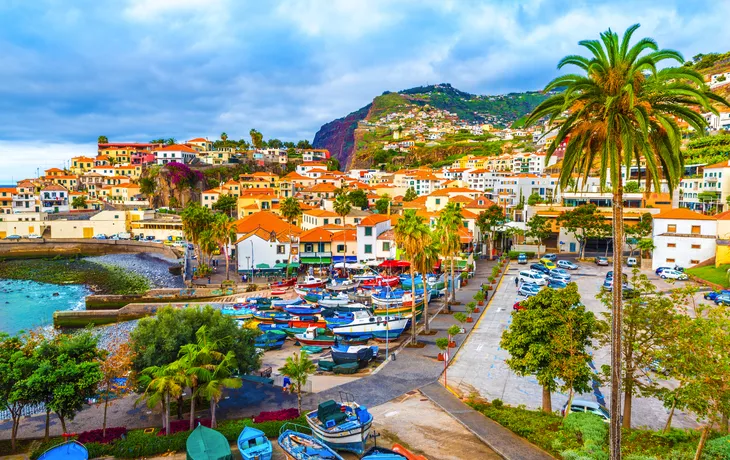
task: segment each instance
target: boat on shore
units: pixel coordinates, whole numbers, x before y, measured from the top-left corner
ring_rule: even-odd
[[[325,401],[319,404],[317,410],[311,412],[306,415],[306,420],[314,436],[325,443],[333,449],[347,451],[360,455],[364,452],[369,432],[373,422],[373,418],[366,408],[355,403],[351,395],[341,392],[343,401],[339,402],[332,400]]]
[[[271,443],[263,431],[256,429],[252,427],[246,426],[240,434],[237,440],[238,449],[241,455],[244,460],[271,460],[272,456],[272,445]]]
[[[348,303],[348,304],[331,307],[324,307],[322,311],[322,316],[332,316],[338,313],[344,313],[363,310],[370,310],[369,306],[362,303]]]
[[[253,318],[259,321],[269,323],[288,323],[288,321],[292,319],[291,315],[285,312],[271,311],[257,311],[253,313]]]
[[[277,441],[279,445],[285,453],[288,460],[345,460],[324,443],[312,436],[302,433],[302,430],[312,431],[310,429],[286,422],[282,427]]]
[[[304,332],[299,334],[295,334],[294,338],[302,345],[313,345],[317,346],[326,347],[336,344],[337,338],[333,335],[326,335],[317,333],[318,327],[309,327]]]
[[[385,289],[376,289],[371,292],[371,300],[375,308],[380,308],[398,306],[411,306],[413,303],[413,296],[411,291],[400,289],[392,290],[387,288]],[[423,289],[415,289],[415,301],[417,305],[424,303],[424,293]]]
[[[329,326],[335,335],[346,336],[359,336],[365,334],[372,334],[373,338],[393,339],[397,339],[406,328],[410,320],[399,316],[376,316],[368,311],[357,311],[352,313],[353,317],[352,321],[346,324]]]
[[[322,308],[320,307],[309,305],[292,305],[284,307],[284,311],[291,315],[299,317],[304,316],[312,316],[320,314],[322,312]]]
[[[256,338],[254,344],[256,348],[260,348],[266,350],[281,349],[285,342],[287,335],[285,331],[281,330],[272,329],[264,332]]]
[[[288,279],[283,280],[273,283],[270,284],[271,289],[279,289],[284,288],[291,287],[295,286],[297,282],[297,278],[293,277]]]
[[[397,276],[384,277],[382,276],[378,276],[371,279],[365,280],[360,283],[363,288],[370,288],[370,289],[378,287],[396,287],[400,282],[400,278]]]
[[[300,289],[305,288],[321,288],[325,286],[328,280],[322,280],[321,278],[317,278],[312,276],[307,276],[301,283],[297,283],[296,287]]]
[[[74,440],[57,445],[47,450],[38,457],[39,460],[89,460],[89,454],[87,448],[82,444]]]
[[[331,357],[333,362],[338,365],[349,363],[357,363],[361,369],[376,358],[379,351],[379,346],[355,345],[333,345],[331,348]]]

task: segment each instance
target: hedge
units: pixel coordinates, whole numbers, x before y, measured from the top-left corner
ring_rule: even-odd
[[[120,439],[110,444],[104,444],[93,442],[85,444],[89,452],[89,458],[112,456],[116,458],[130,458],[151,457],[174,451],[184,451],[190,431],[183,431],[167,436],[157,436],[157,430],[153,433],[145,434],[143,430],[134,430],[128,432],[125,438]],[[221,422],[216,430],[223,434],[229,442],[234,443],[245,426],[252,426],[264,432],[267,437],[272,438],[278,437],[281,427],[288,422],[306,426],[305,416],[286,421],[271,421],[259,423],[255,423],[250,419],[227,421]],[[35,460],[44,452],[53,447],[66,441],[62,438],[54,438],[48,442],[37,445],[31,452],[30,459]]]
[[[526,254],[527,258],[533,258],[537,255],[536,254],[535,252],[515,251],[509,251],[508,253],[508,257],[513,260],[515,260],[518,258],[519,254],[523,253]]]

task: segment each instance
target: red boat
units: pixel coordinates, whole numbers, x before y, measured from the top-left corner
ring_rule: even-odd
[[[397,286],[400,282],[400,278],[398,276],[386,277],[379,276],[375,278],[370,280],[365,280],[361,282],[361,286],[365,288],[380,287],[386,286],[393,287]]]
[[[296,277],[292,277],[292,278],[273,283],[269,286],[273,289],[291,287],[296,285],[297,279]]]
[[[328,280],[324,280],[310,276],[308,276],[303,282],[296,284],[297,288],[320,288],[325,286]]]
[[[289,320],[288,323],[289,327],[294,328],[307,328],[312,327],[323,328],[327,328],[327,324],[326,321],[322,321],[300,320]]]

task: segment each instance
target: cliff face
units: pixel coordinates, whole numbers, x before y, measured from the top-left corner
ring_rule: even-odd
[[[342,118],[337,119],[322,126],[315,135],[312,145],[316,149],[328,149],[334,158],[338,159],[343,170],[350,164],[355,143],[354,133],[359,121],[364,120],[370,110],[371,104],[368,105]]]

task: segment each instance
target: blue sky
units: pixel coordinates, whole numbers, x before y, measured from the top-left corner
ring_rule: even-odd
[[[643,24],[637,35],[652,35],[662,47],[678,49],[688,59],[698,52],[727,51],[725,20],[730,14],[730,2],[613,0],[601,1],[337,0],[282,0],[278,1],[210,0],[5,0],[0,2],[0,183],[34,175],[37,167],[60,166],[63,159],[76,154],[93,154],[97,135],[104,134],[112,140],[147,140],[157,137],[174,137],[180,140],[201,136],[217,137],[223,130],[236,139],[246,136],[251,127],[283,140],[311,139],[321,124],[364,106],[377,94],[429,83],[447,82],[464,91],[483,94],[539,89],[556,74],[555,65],[563,55],[581,52],[578,40],[592,38],[609,27],[619,31],[636,22]]]

